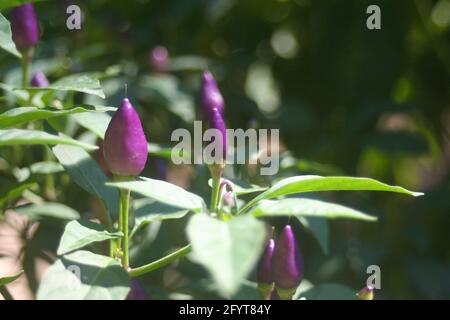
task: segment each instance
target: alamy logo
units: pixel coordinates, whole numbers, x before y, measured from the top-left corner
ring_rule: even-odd
[[[366,273],[371,275],[367,278],[366,285],[368,287],[370,287],[374,289],[381,289],[381,270],[379,266],[377,265],[371,265],[367,267],[366,272]]]
[[[367,7],[366,13],[371,15],[367,18],[366,23],[366,25],[369,30],[375,30],[373,29],[380,30],[381,28],[381,10],[379,6],[377,5],[371,5]]]
[[[70,15],[69,16],[66,21],[66,25],[69,30],[79,30],[81,29],[82,17],[82,13],[80,7],[77,5],[71,5],[66,8],[66,13]]]
[[[194,121],[194,135],[193,140],[190,132],[186,129],[180,128],[173,131],[171,137],[171,141],[179,142],[172,150],[171,157],[173,164],[206,164],[208,165],[225,161],[228,164],[260,164],[260,175],[273,175],[277,173],[279,169],[279,129],[248,129],[244,131],[243,129],[227,129],[226,131],[229,154],[224,155],[221,140],[221,132],[215,128],[207,129],[203,134],[202,121]]]

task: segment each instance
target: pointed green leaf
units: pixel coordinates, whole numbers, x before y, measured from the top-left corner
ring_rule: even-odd
[[[50,107],[41,108],[31,107],[20,107],[11,109],[1,114],[0,115],[0,128],[5,128],[19,125],[37,120],[46,119],[68,115],[77,113],[90,112],[104,112],[108,111],[115,110],[115,108],[107,107],[98,107],[87,105],[81,105],[70,109],[66,109],[62,110]]]
[[[68,223],[66,226],[59,245],[57,252],[58,255],[63,255],[81,248],[85,246],[94,242],[98,242],[110,239],[114,239],[123,235],[119,232],[109,232],[106,226],[89,221],[76,221],[76,220]]]
[[[376,217],[368,215],[360,211],[351,208],[336,204],[313,199],[301,198],[285,198],[287,199],[273,200],[262,200],[251,212],[255,217],[276,216],[306,216],[330,218],[345,218],[370,221],[377,221]]]
[[[197,214],[192,217],[189,222],[187,228],[187,234],[189,239],[192,244],[194,259],[208,270],[211,274],[216,283],[218,291],[225,296],[230,296],[237,292],[245,278],[254,267],[258,260],[263,249],[266,233],[265,227],[263,223],[248,215],[234,218],[227,222],[221,221],[202,214]]]
[[[0,287],[4,286],[14,281],[20,277],[24,272],[22,269],[21,271],[13,275],[4,277],[0,277]]]
[[[140,180],[135,181],[115,182],[106,183],[107,185],[122,189],[126,189],[166,204],[182,209],[188,209],[197,212],[206,211],[206,205],[201,197],[187,191],[180,187],[165,181],[141,177]]]
[[[86,73],[84,74],[75,74],[64,77],[44,88],[26,88],[26,90],[33,91],[47,91],[51,90],[60,91],[73,91],[85,93],[97,96],[104,99],[105,95],[101,87],[99,79],[97,74],[92,74]]]
[[[18,214],[26,215],[29,218],[33,220],[39,220],[45,218],[53,218],[57,219],[68,220],[79,219],[80,215],[77,211],[63,204],[59,203],[55,203],[47,202],[49,203],[33,204],[14,208]]]
[[[256,197],[244,206],[242,213],[259,201],[265,199],[269,199],[285,195],[308,192],[331,191],[384,191],[401,193],[416,196],[420,196],[424,194],[420,192],[413,192],[401,187],[388,185],[373,179],[368,178],[350,177],[325,177],[309,175],[303,176],[296,176],[284,179],[278,182],[266,191]]]
[[[127,273],[122,267],[119,262],[109,257],[99,255],[86,251],[76,251],[76,252],[63,256],[52,265],[45,273],[38,290],[37,295],[37,300],[121,300],[125,299],[129,291],[130,282]]]
[[[98,149],[98,147],[93,145],[87,144],[73,139],[69,137],[50,134],[46,132],[42,131],[21,129],[6,129],[4,130],[0,130],[0,146],[23,145],[34,145],[38,144],[51,145],[57,144],[77,146],[85,149],[92,150]]]
[[[12,39],[12,36],[10,24],[8,20],[0,13],[0,47],[6,51],[14,55],[19,58],[21,58],[21,55],[16,48],[16,47]],[[3,5],[0,5],[0,9],[1,7]]]
[[[89,154],[81,148],[69,146],[58,145],[52,149],[54,154],[59,161],[78,185],[86,191],[95,196],[102,199],[111,217],[116,217],[118,210],[118,192],[113,188],[105,186],[105,184],[108,180],[104,173],[95,160],[91,158]]]

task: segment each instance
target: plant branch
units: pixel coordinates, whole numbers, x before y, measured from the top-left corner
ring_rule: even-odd
[[[153,271],[162,267],[170,263],[180,257],[184,256],[190,252],[191,252],[192,248],[191,244],[190,244],[183,247],[162,258],[140,267],[131,269],[128,273],[129,273],[130,277],[137,277],[146,273]]]

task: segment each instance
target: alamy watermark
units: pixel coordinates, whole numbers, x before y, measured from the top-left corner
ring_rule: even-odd
[[[209,165],[225,161],[226,164],[243,164],[260,165],[260,175],[273,175],[277,173],[279,169],[279,129],[255,129],[251,128],[244,131],[243,129],[226,129],[226,138],[228,146],[228,153],[224,155],[221,141],[221,132],[215,128],[208,129],[203,132],[202,121],[194,121],[194,136],[192,137],[191,132],[184,128],[180,128],[173,131],[171,137],[171,142],[179,142],[172,150],[171,157],[173,164],[205,164]]]

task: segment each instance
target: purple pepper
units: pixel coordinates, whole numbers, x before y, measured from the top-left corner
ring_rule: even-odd
[[[49,86],[49,82],[47,78],[43,72],[42,71],[38,71],[34,73],[30,82],[31,86],[34,87],[40,88],[44,88]]]
[[[304,264],[303,257],[298,249],[296,240],[294,234],[290,225],[286,225],[281,234],[278,236],[276,246],[273,254],[272,271],[273,279],[279,295],[281,299],[290,299],[303,278],[304,272]]]
[[[208,70],[204,71],[202,76],[201,93],[201,112],[204,120],[209,120],[215,107],[216,107],[223,116],[224,110],[224,100],[215,80],[213,76]]]
[[[169,62],[169,55],[168,51],[165,47],[161,46],[156,46],[158,47],[153,48],[150,53],[150,64],[155,71],[158,72],[164,73],[168,70]]]
[[[373,287],[369,286],[367,286],[363,288],[357,293],[357,296],[359,300],[374,300],[374,292]]]
[[[34,46],[38,42],[39,38],[39,28],[37,20],[33,6],[31,3],[26,3],[14,8],[11,12],[10,21],[11,19],[12,38],[16,46],[19,51],[24,51]]]
[[[146,163],[148,155],[148,144],[138,115],[128,98],[124,98],[119,109],[116,112],[110,122],[106,131],[104,141],[104,158],[111,172],[116,175],[125,176],[136,176],[142,172]]]
[[[222,150],[222,159],[226,159],[228,147],[227,142],[227,138],[226,127],[224,122],[223,117],[219,110],[217,108],[213,108],[212,111],[210,119],[209,126],[211,129],[215,129],[219,130],[220,134],[220,141],[218,141]]]
[[[264,252],[258,266],[257,277],[258,287],[263,297],[266,299],[270,298],[272,290],[276,290],[273,288],[272,265],[273,254],[275,249],[275,241],[271,238],[268,242]]]
[[[128,294],[127,299],[128,300],[149,300],[149,298],[147,294],[138,281],[133,279],[132,281],[131,279],[131,288]]]

